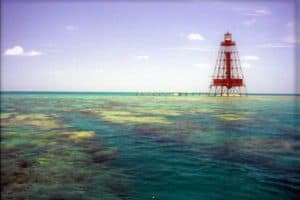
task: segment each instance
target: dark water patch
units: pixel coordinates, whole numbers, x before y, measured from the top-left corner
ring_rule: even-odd
[[[281,126],[278,129],[278,130],[281,134],[282,132],[281,136],[282,138],[287,139],[291,139],[291,140],[300,142],[300,130],[298,126],[297,125],[293,126],[283,126],[285,125]]]
[[[35,162],[34,160],[28,160],[22,159],[18,161],[18,167],[21,168],[28,168],[33,167],[31,166],[36,163]]]
[[[117,156],[117,151],[116,149],[108,148],[104,149],[99,150],[101,151],[94,152],[92,153],[92,157],[94,161],[94,162],[98,163],[101,163],[106,161],[115,159]]]
[[[282,177],[280,178],[274,177],[270,177],[266,180],[266,184],[271,187],[275,187],[282,191],[285,191],[287,195],[288,196],[293,199],[298,199],[300,196],[300,183],[299,179],[297,180],[290,180],[287,178]]]

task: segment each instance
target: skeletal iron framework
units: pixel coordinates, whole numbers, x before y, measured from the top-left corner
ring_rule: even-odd
[[[227,32],[224,36],[224,41],[222,41],[219,51],[210,86],[209,93],[210,96],[241,96],[247,94],[246,87],[238,53],[236,46],[236,44],[232,39],[231,33]]]

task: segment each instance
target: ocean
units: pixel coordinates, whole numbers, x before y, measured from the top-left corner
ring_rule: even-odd
[[[133,93],[67,93],[1,92],[1,191],[3,199],[85,199],[89,200],[96,199],[106,200],[119,199],[141,200],[152,199],[184,200],[229,199],[300,199],[300,131],[299,124],[300,114],[299,110],[300,96],[290,95],[251,95],[244,97],[172,96],[137,96]]]

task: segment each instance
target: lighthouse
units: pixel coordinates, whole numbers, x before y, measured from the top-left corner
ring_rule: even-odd
[[[247,94],[246,89],[244,78],[240,61],[235,41],[232,40],[232,34],[228,32],[224,34],[224,40],[221,42],[219,51],[212,78],[209,88],[209,96],[242,96]]]

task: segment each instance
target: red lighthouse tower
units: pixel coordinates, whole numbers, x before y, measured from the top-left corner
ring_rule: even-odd
[[[221,42],[221,45],[218,53],[218,57],[216,63],[210,87],[209,96],[239,96],[246,95],[246,88],[243,75],[239,57],[238,52],[236,48],[236,43],[232,39],[231,33],[227,32],[224,36],[224,41]]]

